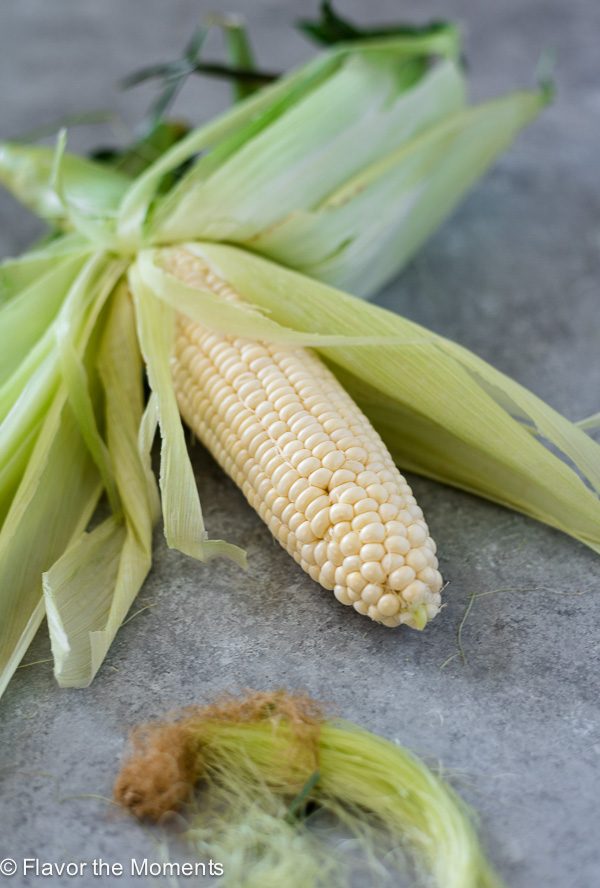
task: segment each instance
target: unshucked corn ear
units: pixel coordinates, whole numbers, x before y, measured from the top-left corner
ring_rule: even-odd
[[[293,349],[211,332],[182,314],[178,316],[174,355],[174,383],[181,415],[241,490],[280,543],[311,577],[336,595],[338,601],[390,627],[404,623],[420,630],[439,610],[442,583],[433,541],[412,492],[374,428],[319,358],[305,349]],[[183,249],[168,253],[167,268],[187,284],[212,291],[224,300],[239,300],[239,296],[202,261]]]

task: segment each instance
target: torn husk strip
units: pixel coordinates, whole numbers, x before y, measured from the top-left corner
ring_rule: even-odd
[[[367,845],[384,831],[392,843],[407,845],[418,866],[438,888],[500,888],[501,883],[483,856],[468,810],[450,787],[404,748],[354,725],[328,719],[321,707],[307,696],[277,691],[250,693],[241,698],[226,697],[209,706],[187,709],[174,718],[141,726],[132,733],[132,751],[122,768],[114,787],[115,800],[138,818],[154,822],[165,821],[193,800],[198,783],[205,797],[211,798],[211,789],[216,785],[229,806],[224,815],[230,830],[240,829],[240,843],[247,843],[256,824],[257,865],[273,856],[269,842],[280,844],[274,856],[279,873],[285,870],[286,858],[293,859],[294,841],[307,832],[305,822],[289,815],[311,800],[343,821],[357,835],[368,836]],[[272,810],[278,810],[273,798],[285,801],[287,839],[275,822],[259,842],[262,815],[255,811],[251,819],[239,817],[253,794]],[[256,885],[248,859],[238,879],[223,859],[227,885]],[[315,866],[313,879],[303,886],[328,886]],[[299,884],[297,875],[290,866],[287,887]],[[189,836],[193,842],[196,826],[192,815]],[[239,855],[234,855],[232,867],[241,865]],[[209,836],[205,850],[214,850]],[[228,835],[234,849],[238,844]]]

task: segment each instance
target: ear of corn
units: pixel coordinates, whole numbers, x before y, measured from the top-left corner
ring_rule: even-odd
[[[223,237],[274,256],[333,282],[347,281],[365,293],[400,267],[473,180],[544,103],[543,92],[518,94],[466,111],[456,35],[448,30],[425,37],[372,40],[359,47],[338,46],[178,142],[132,182],[65,153],[63,134],[56,149],[0,145],[0,180],[22,200],[67,233],[0,268],[0,323],[9,347],[0,360],[0,646],[0,685],[5,686],[41,617],[42,571],[60,681],[88,684],[147,568],[148,530],[153,514],[153,496],[141,481],[148,471],[147,454],[157,421],[163,438],[160,486],[168,542],[201,559],[222,553],[243,562],[243,552],[225,542],[207,541],[172,384],[171,335],[178,327],[191,341],[200,333],[257,341],[275,355],[306,346],[315,348],[358,401],[400,465],[477,492],[559,527],[598,550],[598,444],[534,397],[463,350],[407,322],[234,248],[205,243],[187,248],[244,300],[235,304],[165,273],[154,274],[152,245],[190,237]],[[117,380],[102,378],[96,361],[107,301],[118,297],[115,284],[129,263],[137,329],[153,392],[141,422],[136,446],[128,424],[125,440],[114,434],[115,411],[104,414],[105,404],[123,404]],[[418,625],[437,608],[439,577],[426,573],[411,606],[398,587],[393,618]],[[110,495],[114,516],[95,536],[79,534],[103,489]],[[73,475],[58,503],[45,472],[69,473]],[[314,537],[314,565],[298,551],[315,574],[325,541]],[[363,151],[352,160],[357,134],[367,132]],[[123,484],[131,460],[140,484]],[[392,583],[392,557],[379,566]],[[96,577],[89,567],[91,553],[103,567]],[[189,165],[179,184],[171,174]],[[343,513],[330,502],[328,518]],[[39,542],[48,523],[54,532]]]
[[[175,337],[174,385],[182,416],[240,488],[276,538],[309,575],[334,594],[340,602],[390,627],[404,623],[420,629],[439,611],[441,583],[433,540],[410,488],[399,473],[381,439],[329,370],[311,353],[213,333],[180,314]],[[178,250],[167,255],[167,269],[190,285],[213,291],[225,300],[238,301],[240,296],[188,251]]]
[[[324,356],[386,440],[398,463],[495,499],[563,529],[598,550],[598,445],[583,431],[559,416],[535,397],[464,350],[396,316],[234,248],[193,243],[186,247],[213,275],[244,296],[244,302],[219,298],[197,277],[191,287],[170,273],[150,274],[170,253],[141,254],[130,275],[138,306],[154,336],[164,331],[164,315],[155,308],[162,302],[170,312],[179,303],[187,313],[176,321],[186,337],[197,338],[199,328],[222,339],[229,324],[236,331],[230,338],[236,341],[248,320],[254,337],[279,354],[300,344],[313,344]],[[86,542],[85,536],[46,574],[46,604],[61,683],[87,684],[97,669],[124,612],[139,587],[144,570],[119,573],[126,533],[122,517]],[[3,507],[9,509],[0,532],[0,544],[10,556],[2,560],[3,588],[15,591],[2,597],[3,685],[8,680],[41,618],[39,573],[64,551],[68,541],[46,540],[58,549],[35,548],[36,558],[30,559],[27,539],[36,540],[35,514],[52,523],[51,502],[45,499],[43,438],[34,422],[27,434],[24,425],[17,452],[4,468],[0,479],[13,475],[14,487],[4,489]],[[166,441],[180,440],[169,471],[160,473],[166,529],[181,527],[181,505],[197,497],[188,466],[179,417],[171,409],[161,417]],[[240,551],[206,539],[204,528],[192,519],[182,537],[170,536],[170,542],[203,559],[213,551],[238,557]],[[430,583],[424,610],[394,588],[400,608],[393,616],[416,626],[437,607],[437,578],[425,573]],[[100,493],[100,475],[86,455],[91,487],[78,484],[73,516],[85,522]],[[79,416],[69,439],[60,438],[52,457],[72,466],[88,451],[78,427],[85,419]],[[32,365],[25,378],[33,393],[58,356],[50,350],[44,362]],[[157,351],[151,358],[167,392],[173,369],[168,348]],[[142,452],[146,452],[159,411],[156,399],[152,398],[145,415]],[[33,400],[43,431],[51,429],[43,385]],[[100,572],[85,571],[92,548],[105,568]],[[74,322],[77,302],[71,297],[60,309]],[[231,467],[233,461],[213,438],[215,453]],[[104,297],[90,282],[92,304],[101,305]],[[258,505],[268,522],[275,513],[266,502]],[[176,361],[177,370],[191,358],[185,347]],[[64,503],[53,503],[65,519],[59,526],[69,527]],[[118,263],[104,272],[117,278],[123,265]],[[316,538],[313,555],[324,556]],[[62,398],[69,396],[56,374]],[[32,572],[21,573],[23,563],[31,564]],[[110,458],[120,463],[126,457],[117,453]],[[34,490],[29,512],[22,512]],[[125,501],[134,493],[124,486]],[[195,507],[185,508],[183,514],[191,516]]]

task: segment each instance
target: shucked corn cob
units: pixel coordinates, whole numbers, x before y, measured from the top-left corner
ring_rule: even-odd
[[[174,384],[182,416],[224,469],[229,474],[281,544],[312,578],[335,594],[338,601],[391,628],[403,623],[419,629],[438,613],[442,580],[437,568],[436,547],[410,488],[395,466],[380,437],[336,379],[315,354],[305,349],[282,347],[211,333],[183,315],[178,316],[174,361]],[[167,252],[165,261],[170,271],[189,284],[202,286],[229,301],[241,298],[199,258],[180,248]]]

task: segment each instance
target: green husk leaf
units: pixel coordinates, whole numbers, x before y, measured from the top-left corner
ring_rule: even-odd
[[[84,364],[78,357],[72,344],[63,340],[59,345],[61,374],[67,390],[67,396],[80,428],[85,443],[97,467],[112,510],[119,515],[121,508],[114,477],[114,469],[109,452],[97,425],[95,404],[89,385],[89,379]]]
[[[433,334],[397,315],[230,246],[202,244],[193,249],[249,303],[269,312],[273,319],[297,330],[326,331],[343,336],[384,334],[423,340],[403,346],[350,346],[335,349],[319,348],[346,386],[381,431],[400,466],[465,489],[515,509],[562,530],[600,553],[600,445],[530,392],[459,345]]]
[[[328,65],[320,58],[290,75],[261,90],[254,95],[234,106],[224,114],[202,127],[191,132],[164,154],[131,184],[121,203],[117,227],[118,236],[122,244],[130,244],[135,248],[145,240],[148,214],[164,178],[202,152],[211,150],[222,141],[239,132],[251,121],[280,101],[289,101],[298,89],[311,84],[314,76]]]
[[[204,327],[218,333],[297,346],[329,346],[346,345],[350,341],[354,344],[381,344],[385,343],[404,344],[406,340],[387,336],[371,337],[359,336],[351,338],[315,333],[303,333],[284,327],[265,316],[255,308],[242,301],[226,301],[208,289],[202,289],[185,283],[161,265],[161,259],[167,259],[168,251],[148,250],[139,253],[134,266],[139,279],[151,293],[173,309],[200,323]],[[189,248],[194,253],[194,244],[184,245],[180,249]]]
[[[100,479],[82,438],[77,424],[63,392],[58,392],[47,415],[25,472],[0,533],[0,695],[5,688],[31,641],[44,615],[41,575],[84,528],[91,516],[101,492]]]
[[[247,29],[242,19],[234,15],[227,15],[210,18],[210,24],[219,26],[222,30],[229,60],[237,68],[247,71],[256,70],[255,58]],[[234,100],[238,101],[248,97],[261,88],[258,84],[240,80],[233,80],[232,87]]]
[[[106,639],[106,626],[118,583],[119,569],[122,563],[126,564],[134,585],[140,568],[136,558],[137,553],[126,552],[127,529],[124,523],[111,516],[89,532],[80,534],[43,575],[43,592],[54,663],[54,676],[61,687],[84,687],[89,685],[101,664],[112,638]],[[94,643],[96,638],[100,641],[100,651]],[[146,575],[148,566],[141,577]]]
[[[171,307],[157,298],[145,282],[139,270],[139,263],[130,268],[129,281],[135,304],[138,338],[146,365],[149,384],[155,397],[162,442],[160,480],[165,537],[168,545],[202,561],[219,556],[229,557],[242,567],[246,566],[246,553],[236,546],[220,540],[208,541],[203,519],[199,496],[190,461],[176,399],[172,385],[170,360],[174,341],[175,313]]]
[[[199,59],[200,53],[207,35],[207,29],[201,26],[196,29],[184,51],[183,57],[180,64],[174,66],[175,70],[164,78],[163,90],[151,107],[146,120],[146,126],[150,132],[158,126],[183,86],[194,65]]]
[[[452,210],[465,193],[509,144],[523,127],[537,115],[546,101],[542,93],[520,92],[470,108],[452,111],[435,123],[361,171],[314,209],[293,211],[286,219],[255,237],[248,245],[254,250],[307,274],[359,295],[371,294],[404,266],[421,245]]]
[[[149,212],[155,202],[163,177],[192,159],[200,152],[210,152],[209,156],[200,158],[173,191],[159,201],[160,220],[168,218],[186,196],[193,181],[205,179],[207,164],[210,171],[218,167],[222,161],[254,135],[260,132],[333,74],[344,64],[346,58],[357,54],[356,47],[339,45],[242,101],[216,120],[190,133],[162,157],[132,184],[121,205],[118,226],[118,235],[120,243],[135,247],[143,242],[147,232],[152,242],[164,242],[164,236],[159,236],[157,225],[149,220]],[[402,65],[412,59],[420,67],[426,57],[434,53],[452,58],[456,56],[456,47],[439,34],[421,38],[399,37],[367,41],[360,44],[360,55],[365,58],[370,55],[375,61],[380,54]]]
[[[587,432],[594,432],[600,430],[600,412],[577,422],[576,425]]]
[[[40,427],[56,393],[61,386],[61,354],[57,339],[58,331],[67,329],[78,359],[82,358],[100,312],[122,269],[122,264],[109,260],[101,253],[88,258],[70,288],[65,292],[62,278],[53,281],[57,293],[48,292],[48,299],[52,302],[64,295],[63,302],[55,320],[0,389],[0,465],[4,466],[12,460],[15,453],[21,452],[24,440],[31,441],[36,429]],[[87,436],[89,414],[81,417],[81,425]],[[0,488],[0,496],[4,499],[9,493]],[[69,389],[63,385],[65,397],[69,395]],[[81,415],[77,409],[74,416],[79,419]]]
[[[93,245],[83,239],[79,234],[69,233],[53,239],[48,243],[38,246],[18,257],[6,259],[0,263],[0,305],[9,300],[37,282],[43,275],[55,269],[56,265],[64,259],[73,258],[78,255],[83,257],[93,251]]]
[[[49,328],[22,361],[0,387],[0,459],[7,459],[10,452],[10,441],[15,442],[19,434],[19,429],[24,429],[31,416],[37,414],[41,416],[48,406],[58,380],[57,365],[57,357],[53,348],[53,332]]]
[[[80,271],[86,258],[85,254],[77,254],[55,259],[47,271],[39,275],[16,296],[0,306],[0,328],[2,332],[2,350],[0,354],[0,386],[4,384],[31,351],[55,318],[62,304],[65,294]]]
[[[62,224],[67,220],[68,215],[65,205],[65,200],[85,216],[99,216],[115,211],[129,183],[128,178],[113,170],[75,155],[63,154],[60,160],[60,168],[62,195],[58,193],[53,176],[55,171],[56,151],[49,147],[3,142],[0,146],[0,182],[31,210],[46,220]]]
[[[108,448],[99,430],[96,413],[96,399],[90,389],[90,380],[84,363],[78,354],[75,340],[77,331],[70,318],[65,318],[57,323],[55,331],[56,346],[59,357],[61,377],[65,385],[69,402],[78,422],[82,436],[99,472],[112,510],[118,515],[122,510],[114,476],[114,468]]]
[[[248,243],[291,213],[314,207],[361,170],[464,104],[464,81],[456,64],[448,60],[423,77],[420,60],[404,59],[393,46],[376,52],[368,51],[341,56],[335,70],[274,117],[259,127],[253,122],[217,166],[213,155],[200,159],[158,210],[152,231],[160,242],[206,238]]]
[[[75,361],[87,361],[94,348],[94,333],[99,315],[122,267],[100,253],[88,259],[68,290],[64,291],[64,280],[60,277],[53,283],[64,298],[56,319],[2,389],[8,411],[0,428],[0,517],[4,518],[0,532],[0,694],[6,685],[42,619],[42,575],[84,529],[98,501],[102,488],[101,480],[82,432],[89,417],[75,413],[69,401],[69,389],[60,376],[61,361],[56,336],[57,328],[67,327]],[[55,302],[59,294],[48,291],[48,298]],[[11,403],[8,397],[9,390],[18,394]]]
[[[0,470],[0,529],[3,524],[17,489],[25,471],[39,431],[40,424],[36,424],[28,431],[23,436],[9,457],[3,461]]]
[[[129,294],[123,286],[116,290],[98,354],[98,365],[105,396],[108,448],[123,509],[122,515],[109,517],[92,531],[79,537],[43,576],[44,594],[57,681],[62,686],[83,687],[91,683],[151,565],[152,529],[159,510],[156,486],[151,472],[149,452],[154,432],[143,434],[140,447],[138,436],[143,417],[142,364],[136,337],[134,316]]]
[[[161,157],[164,153],[183,138],[189,131],[189,127],[183,122],[176,120],[165,120],[159,122],[151,131],[137,140],[130,146],[124,149],[110,148],[104,148],[96,150],[91,155],[92,159],[104,166],[109,166],[132,179],[138,176]]]

